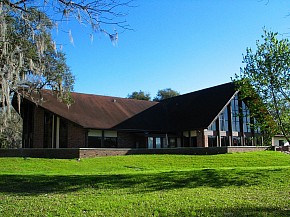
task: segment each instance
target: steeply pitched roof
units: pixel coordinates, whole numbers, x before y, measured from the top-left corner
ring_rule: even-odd
[[[162,131],[166,132],[173,131],[181,131],[207,128],[211,123],[219,114],[224,107],[228,104],[236,92],[235,87],[233,83],[228,83],[197,91],[190,93],[167,99],[158,103],[156,102],[114,97],[93,95],[89,94],[71,93],[75,103],[68,107],[64,104],[60,102],[52,95],[51,91],[45,90],[43,92],[44,101],[40,106],[85,128],[98,129],[138,130],[143,131]]]
[[[233,83],[227,83],[225,84],[205,89],[167,99],[137,115],[118,125],[115,127],[121,129],[161,131],[181,131],[197,129],[206,129],[226,105],[230,102],[231,98],[235,95],[236,91],[235,87]]]
[[[44,100],[39,106],[75,123],[85,128],[100,129],[109,129],[143,111],[158,103],[155,102],[138,100],[106,96],[102,96],[89,94],[84,94],[72,92],[72,96],[75,102],[68,108],[64,103],[59,102],[52,92],[48,90],[43,90],[42,93]],[[29,98],[26,99],[30,100]]]

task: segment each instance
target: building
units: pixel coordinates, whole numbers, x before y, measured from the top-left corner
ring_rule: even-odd
[[[289,146],[289,142],[287,142],[286,138],[281,134],[279,134],[272,137],[272,145],[275,146]]]
[[[22,99],[21,104],[21,115],[23,119],[23,148],[122,148],[145,149],[154,149],[188,147],[210,147],[233,146],[258,146],[264,144],[260,131],[251,127],[255,120],[249,116],[250,112],[245,102],[239,100],[239,93],[232,82],[178,96],[159,102],[143,101],[131,99],[87,94],[71,93],[75,102],[69,107],[58,101],[51,91],[47,90],[42,91],[43,102],[39,105],[35,104],[31,97]]]

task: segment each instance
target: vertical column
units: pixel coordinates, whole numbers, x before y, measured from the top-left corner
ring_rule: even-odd
[[[208,147],[208,140],[207,129],[204,129],[203,132],[203,141],[204,147]]]
[[[252,138],[251,145],[254,146],[256,145],[255,142],[256,135],[254,127],[255,125],[255,121],[253,117],[250,117],[250,122],[251,126],[250,124],[251,128],[250,126],[251,132],[251,136]]]
[[[229,146],[232,146],[233,142],[233,137],[232,122],[232,109],[231,102],[230,102],[227,108],[228,110],[228,122],[229,138]]]
[[[60,125],[60,118],[58,117],[56,117],[56,144],[55,145],[57,146],[55,146],[58,150],[59,146],[59,139]]]
[[[101,148],[104,148],[105,145],[104,144],[105,135],[104,134],[104,130],[102,130],[102,134],[101,143]]]
[[[197,147],[208,147],[208,136],[206,132],[205,133],[205,129],[200,129],[202,130],[197,130]]]
[[[51,148],[54,148],[54,144],[55,138],[54,140],[55,136],[55,117],[56,116],[52,115],[52,133],[51,144]]]
[[[217,130],[216,128],[217,132],[217,147],[221,147],[221,136],[220,121],[220,116],[219,116],[216,121],[216,126]]]
[[[194,146],[192,144],[191,134],[191,131],[188,131],[189,144],[189,148],[190,147]]]
[[[244,122],[243,114],[244,116],[243,109],[242,100],[240,100],[240,97],[238,97],[239,115],[240,132],[241,136],[241,146],[245,146],[245,138],[244,127],[243,120]]]

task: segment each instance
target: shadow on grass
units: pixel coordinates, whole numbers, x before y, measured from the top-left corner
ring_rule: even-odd
[[[244,216],[251,217],[278,217],[276,216],[283,217],[289,217],[290,211],[289,209],[280,209],[276,207],[256,207],[252,207],[226,208],[213,208],[207,207],[203,209],[199,209],[195,210],[191,209],[182,209],[182,208],[176,213],[174,213],[174,216],[208,216],[217,217],[215,216],[228,217]],[[164,210],[156,209],[154,213],[154,216],[171,216],[172,214]]]
[[[72,192],[88,188],[92,188],[96,190],[109,189],[121,189],[130,188],[130,192],[135,193],[155,191],[176,189],[181,188],[197,188],[203,186],[217,188],[221,188],[231,186],[238,186],[257,185],[264,179],[273,174],[273,170],[265,170],[261,171],[255,170],[251,171],[245,170],[224,170],[204,169],[205,170],[163,172],[150,174],[135,174],[113,175],[68,175],[64,176],[58,175],[51,176],[41,175],[0,175],[0,192],[10,194],[22,194],[34,195],[46,193],[65,193]]]

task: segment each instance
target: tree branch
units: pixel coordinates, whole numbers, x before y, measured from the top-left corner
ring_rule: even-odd
[[[272,81],[270,87],[271,94],[273,98],[274,105],[277,119],[278,119],[278,124],[286,140],[290,143],[290,138],[289,138],[285,128],[284,127],[283,123],[280,116],[279,110],[277,106],[277,99],[273,89],[273,86]]]
[[[19,4],[27,2],[25,1],[27,0],[23,0],[18,3],[17,1],[17,3],[13,3],[8,0],[3,0],[4,5],[6,5],[12,8],[19,10],[23,12],[29,12],[24,8],[26,7],[23,7],[19,6]]]

